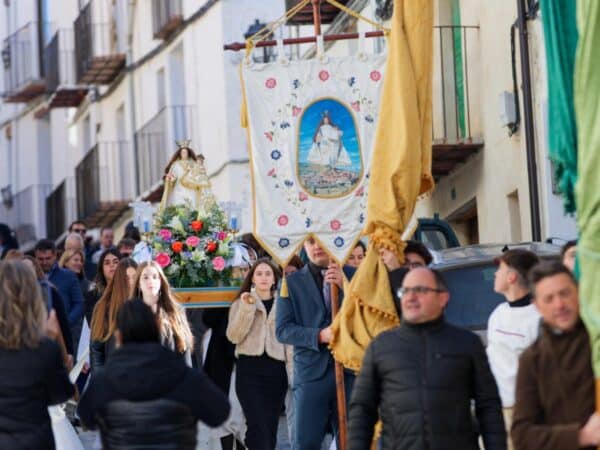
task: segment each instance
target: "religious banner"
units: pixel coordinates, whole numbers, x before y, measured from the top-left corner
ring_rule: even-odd
[[[326,250],[340,262],[345,260],[357,242],[366,220],[367,191],[385,59],[385,55],[367,55],[362,52],[355,56],[337,58],[321,56],[310,60],[282,61],[260,64],[243,62],[241,69],[246,108],[244,120],[248,130],[253,190],[254,234],[271,255],[281,264],[285,264],[299,248],[309,235],[317,239]]]

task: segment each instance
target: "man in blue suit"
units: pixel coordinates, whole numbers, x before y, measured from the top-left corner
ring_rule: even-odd
[[[46,274],[48,279],[58,290],[63,301],[68,318],[69,325],[72,331],[78,327],[81,321],[83,314],[83,296],[79,282],[75,274],[70,270],[60,268],[57,263],[57,251],[53,241],[46,239],[42,239],[35,245],[35,256],[42,269]]]
[[[333,429],[337,436],[337,421],[336,390],[334,370],[334,361],[328,347],[332,337],[331,324],[332,320],[329,291],[329,284],[334,283],[341,289],[343,285],[343,272],[350,278],[355,271],[347,265],[343,270],[335,263],[330,261],[328,254],[323,250],[315,239],[309,238],[303,246],[310,262],[301,269],[287,276],[288,296],[277,298],[276,335],[279,341],[294,346],[293,398],[295,413],[293,450],[318,450],[327,431]],[[349,400],[354,377],[353,373],[345,373],[346,400]]]

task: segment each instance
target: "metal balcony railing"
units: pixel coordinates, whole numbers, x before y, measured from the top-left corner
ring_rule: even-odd
[[[434,64],[433,87],[433,137],[434,143],[444,143],[471,142],[481,137],[481,125],[477,101],[479,93],[473,85],[473,80],[478,80],[480,68],[476,59],[479,54],[479,26],[464,26],[444,25],[434,27]]]
[[[71,176],[64,180],[50,193],[46,199],[46,219],[47,237],[54,240],[58,239],[67,229],[68,225],[77,218],[76,203],[75,178]]]
[[[460,164],[464,163],[469,157],[484,147],[481,108],[480,68],[479,26],[434,26],[433,114],[432,132],[433,136],[433,153],[432,170],[434,177],[438,179],[450,173]]]
[[[153,36],[158,39],[164,39],[167,37],[181,25],[183,21],[183,4],[182,0],[152,0],[152,14]]]
[[[23,245],[29,243],[37,241],[39,239],[46,237],[46,198],[52,189],[52,185],[39,184],[31,185],[15,194],[10,208],[3,204],[0,204],[0,222],[8,224],[10,228],[14,229],[19,243]]]
[[[75,107],[79,105],[87,93],[87,86],[77,86],[76,80],[75,67],[74,35],[72,29],[60,29],[52,38],[44,50],[44,68],[47,92],[51,95],[50,107]]]
[[[313,8],[311,3],[305,7],[297,14],[289,19],[287,23],[289,25],[307,25],[313,23]],[[322,0],[320,7],[321,17],[321,24],[330,24],[340,12],[338,8]],[[300,3],[300,0],[285,0],[286,12]],[[351,0],[338,0],[341,4],[348,5]]]
[[[128,142],[122,141],[114,142],[100,142],[90,149],[76,168],[76,174],[77,210],[79,218],[86,221],[89,226],[97,226],[110,225],[112,220],[119,216],[122,211],[135,196],[134,163],[132,153]]]
[[[3,96],[6,102],[27,102],[35,97],[44,93],[46,89],[43,77],[43,68],[41,62],[40,30],[38,22],[29,22],[6,38],[3,43],[1,54],[4,71],[4,83]]]
[[[81,83],[92,83],[105,84],[110,83],[124,66],[125,60],[123,49],[119,48],[118,35],[115,31],[119,22],[117,17],[118,13],[117,5],[110,0],[90,0],[82,9],[74,23],[75,41],[75,58],[76,80]]]
[[[176,148],[175,140],[192,139],[192,148],[197,141],[195,121],[195,107],[187,105],[169,106],[164,107],[140,129],[135,134],[137,145],[136,165],[138,176],[138,194],[142,194],[154,188],[162,179],[165,167]]]

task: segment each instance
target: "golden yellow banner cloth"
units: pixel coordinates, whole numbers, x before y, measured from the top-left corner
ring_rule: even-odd
[[[352,280],[341,309],[333,324],[334,338],[330,346],[335,358],[349,369],[359,370],[365,349],[373,337],[399,323],[392,296],[386,267],[378,256],[378,249],[383,247],[392,250],[402,259],[404,245],[400,237],[412,216],[418,196],[431,190],[434,184],[431,172],[432,146],[432,87],[433,41],[433,0],[395,0],[386,69],[370,179],[366,233],[370,239],[366,257]]]

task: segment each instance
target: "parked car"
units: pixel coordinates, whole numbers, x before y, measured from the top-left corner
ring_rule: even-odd
[[[508,249],[523,249],[532,251],[542,259],[558,259],[560,255],[560,246],[546,243],[534,242],[513,244],[487,244],[458,247],[432,252],[434,256],[433,268],[442,272],[448,284],[450,291],[450,300],[446,309],[445,316],[448,322],[476,332],[486,344],[486,332],[488,318],[496,306],[506,299],[493,291],[494,275],[497,268],[495,259]]]
[[[433,218],[419,218],[417,227],[412,238],[414,240],[421,242],[430,249],[435,250],[441,250],[449,248],[458,247],[460,244],[456,235],[449,223],[439,218],[439,215],[435,214]]]

